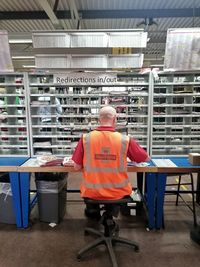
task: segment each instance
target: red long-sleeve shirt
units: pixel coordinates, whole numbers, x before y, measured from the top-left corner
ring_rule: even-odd
[[[148,155],[146,151],[132,138],[130,138],[127,154],[127,156],[130,160],[138,163],[146,161],[146,160],[148,157]],[[76,164],[83,166],[83,158],[84,154],[83,143],[83,138],[80,138],[80,139],[77,145],[73,154],[72,159]],[[110,131],[114,132],[115,130],[113,127],[109,126],[100,126],[95,130],[102,131]]]

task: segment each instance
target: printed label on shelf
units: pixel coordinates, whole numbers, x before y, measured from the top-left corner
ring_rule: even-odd
[[[117,78],[117,74],[115,73],[83,73],[76,72],[72,73],[64,73],[66,74],[60,73],[61,74],[57,73],[53,74],[53,80],[54,84],[79,85],[100,85],[98,84],[107,85],[112,85],[119,84],[119,82]]]
[[[133,54],[133,48],[129,47],[113,47],[112,50],[112,54],[116,55],[121,54]]]

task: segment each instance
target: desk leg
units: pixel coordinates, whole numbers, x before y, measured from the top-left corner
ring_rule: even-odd
[[[146,187],[145,185],[146,194],[145,192],[146,198],[147,209],[148,215],[148,225],[149,229],[154,229],[155,227],[155,198],[156,180],[156,173],[146,173],[145,178],[146,176],[145,182]]]
[[[198,191],[200,191],[200,172],[198,172],[197,175],[197,191]],[[196,197],[196,201],[200,206],[200,193],[198,192],[197,192]]]
[[[143,177],[144,173],[139,173],[138,171],[137,176],[137,187],[142,195],[143,192]]]
[[[164,207],[163,209],[164,204],[165,190],[167,174],[163,173],[158,173],[157,176],[157,190],[156,207],[156,228],[159,229],[163,227],[164,219]]]
[[[10,172],[9,174],[11,186],[13,198],[13,204],[15,212],[16,222],[16,224],[18,228],[22,228],[23,227],[22,222],[22,214],[21,207],[20,190],[19,177],[18,173],[14,172]]]
[[[22,216],[23,228],[27,228],[28,227],[29,219],[29,208],[30,194],[29,196],[30,183],[29,179],[30,177],[30,173],[20,173],[20,182],[21,192],[22,210]]]

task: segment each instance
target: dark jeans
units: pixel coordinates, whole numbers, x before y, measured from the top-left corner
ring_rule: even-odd
[[[85,212],[86,216],[93,218],[97,217],[97,218],[101,216],[100,213],[101,207],[100,209],[100,204],[86,203],[86,207]],[[107,204],[106,207],[106,211],[108,211],[112,216],[117,217],[119,213],[120,207],[119,205],[113,204]]]

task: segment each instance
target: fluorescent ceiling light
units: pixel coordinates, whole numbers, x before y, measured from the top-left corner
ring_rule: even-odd
[[[120,35],[128,35],[126,34],[130,35],[134,35],[138,33],[140,34],[142,30],[142,32],[145,33],[147,32],[143,32],[143,29],[138,29],[138,31],[131,31],[133,32],[128,31],[124,30],[126,31],[112,32],[108,32],[110,31],[106,32],[111,35],[117,35],[115,36]]]
[[[36,57],[32,56],[12,56],[12,59],[33,59]]]
[[[32,39],[13,39],[9,40],[9,43],[14,44],[19,44],[28,43],[32,43]]]
[[[34,65],[23,65],[23,68],[36,68],[36,66]]]
[[[163,67],[165,65],[161,64],[154,64],[149,66],[153,67]]]
[[[105,35],[106,37],[106,33],[103,32],[72,32],[71,35],[85,35],[87,33],[87,35]]]
[[[145,58],[144,57],[144,61],[163,61],[163,60],[162,56],[161,58],[155,58],[157,57],[151,58],[147,58],[149,57]]]

